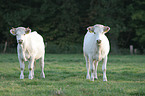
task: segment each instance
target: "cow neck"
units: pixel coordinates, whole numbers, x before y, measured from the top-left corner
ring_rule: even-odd
[[[19,44],[19,48],[21,52],[24,48],[24,44]]]
[[[19,52],[21,56],[22,59],[25,60],[24,48],[24,44],[19,44]]]

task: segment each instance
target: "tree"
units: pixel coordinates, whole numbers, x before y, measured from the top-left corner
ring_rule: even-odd
[[[30,27],[32,30],[33,31],[35,30],[43,36],[45,40],[45,42],[52,42],[63,47],[68,46],[69,46],[70,43],[80,43],[81,39],[80,40],[79,27],[79,19],[78,6],[76,2],[76,0],[33,0],[24,0],[26,1],[18,0],[13,0],[9,1],[5,1],[7,2],[1,1],[0,0],[1,4],[0,10],[0,16],[2,19],[4,26],[0,26],[2,30],[1,32],[3,39],[4,40],[8,40],[13,41],[15,40],[10,40],[9,35],[9,31],[11,28],[12,27],[17,27],[21,26],[26,27]]]
[[[106,0],[91,0],[89,12],[89,15],[90,25],[93,25],[97,23],[109,26],[110,28],[111,26],[111,30],[105,35],[108,35],[109,41],[110,39],[112,51],[117,53],[118,47],[118,46],[119,40],[118,42],[119,33],[122,32],[126,31],[126,25],[124,24],[126,19],[125,16],[126,18],[126,10],[124,6],[124,0],[123,1],[121,0],[108,0],[110,1]]]
[[[144,30],[145,19],[144,15],[145,13],[144,9],[145,1],[137,0],[139,1],[131,0],[84,0],[47,0],[5,0],[0,0],[0,20],[1,18],[0,25],[0,43],[8,42],[8,45],[15,44],[16,46],[16,42],[15,37],[11,36],[10,35],[9,30],[13,27],[17,27],[21,26],[25,27],[29,27],[33,30],[31,31],[36,31],[44,37],[45,42],[49,43],[54,44],[62,48],[66,48],[66,50],[69,50],[70,45],[76,45],[80,47],[81,46],[82,47],[83,38],[86,32],[87,32],[86,28],[89,26],[97,24],[102,24],[111,27],[111,30],[106,34],[108,37],[110,41],[112,52],[118,52],[118,46],[122,48],[127,48],[131,44],[135,45],[141,48],[145,47],[144,43],[145,39],[144,40],[145,35]]]
[[[48,1],[44,1],[41,6],[40,11],[41,14],[37,14],[37,16],[42,18],[43,15],[44,17],[44,19],[40,22],[44,22],[41,25],[39,24],[36,25],[36,28],[42,32],[46,42],[52,42],[59,45],[63,47],[69,46],[69,44],[75,43],[79,43],[80,41],[79,35],[80,37],[79,30],[79,26],[80,28],[79,21],[80,23],[79,19],[78,6],[75,0],[50,0]]]
[[[145,24],[145,6],[144,8],[145,4],[145,1],[141,0],[136,0],[138,1],[134,0],[133,1],[128,8],[130,9],[132,14],[131,17],[132,21],[131,22],[131,26],[134,31],[135,31],[136,35],[133,40],[136,42],[136,46],[139,50],[140,48],[141,53],[143,53],[143,50],[145,46],[145,42],[144,44],[145,40],[145,26],[144,28]]]
[[[27,4],[25,2],[18,0],[12,0],[8,1],[2,0],[0,2],[1,3],[0,8],[0,19],[1,17],[0,32],[1,32],[0,35],[1,40],[0,40],[1,42],[0,43],[4,43],[5,41],[5,45],[6,45],[8,41],[8,45],[12,46],[10,47],[15,47],[12,45],[16,45],[14,43],[17,41],[13,39],[15,38],[14,37],[10,35],[9,31],[12,27],[25,26],[23,27],[29,26],[25,23],[31,14],[31,7],[29,7],[29,5],[27,1],[26,0]]]

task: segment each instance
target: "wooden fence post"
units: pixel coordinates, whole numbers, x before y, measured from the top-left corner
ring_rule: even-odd
[[[137,54],[137,49],[134,49],[134,54]]]
[[[130,45],[130,54],[133,55],[133,45]]]
[[[5,41],[5,44],[3,52],[4,54],[6,51],[7,45],[7,41]]]

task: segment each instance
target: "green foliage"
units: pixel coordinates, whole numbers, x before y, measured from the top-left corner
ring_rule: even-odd
[[[63,54],[61,53],[66,54],[71,54],[69,53],[74,54],[75,54],[78,53],[76,54],[82,53],[82,48],[83,50],[82,46],[81,46],[78,44],[71,44],[71,46],[68,42],[68,44],[61,44],[66,46],[56,45],[58,44],[48,43],[50,44],[46,45],[45,51],[47,52],[45,53],[54,54],[61,54],[59,53]]]
[[[114,51],[117,49],[114,47],[120,45],[117,43],[120,43],[120,39],[118,39],[120,34],[119,33],[127,31],[127,27],[125,23],[127,22],[125,22],[127,18],[126,14],[127,12],[127,11],[125,7],[128,5],[124,5],[125,0],[109,0],[111,1],[105,0],[91,0],[90,8],[89,11],[89,15],[90,25],[93,25],[99,23],[110,27],[111,28],[109,32],[105,35],[108,35],[110,42],[111,40],[112,46],[111,44],[111,49]]]
[[[145,39],[145,29],[144,25],[145,21],[145,15],[144,17],[145,13],[145,7],[144,9],[145,4],[145,1],[139,0],[138,1],[134,1],[130,6],[131,12],[132,12],[131,19],[132,17],[132,22],[130,23],[133,23],[132,26],[134,29],[136,33],[136,37],[134,37],[134,41],[138,42],[140,47],[145,47],[145,43],[144,45]]]
[[[41,34],[44,38],[45,42],[49,44],[59,45],[59,47],[64,47],[64,48],[70,45],[80,45],[77,47],[82,47],[83,38],[87,30],[85,29],[89,26],[99,23],[111,27],[111,29],[106,35],[108,36],[111,43],[111,47],[112,51],[114,51],[120,47],[127,48],[131,44],[137,46],[138,48],[142,47],[140,45],[141,45],[145,46],[143,42],[144,42],[144,28],[145,16],[144,18],[145,13],[144,8],[145,2],[141,0],[136,0],[138,1],[132,0],[84,0],[47,0],[24,0],[26,1],[20,0],[1,0],[0,3],[0,20],[1,18],[0,27],[0,43],[5,43],[3,42],[8,41],[8,45],[15,44],[16,46],[15,38],[14,38],[10,35],[9,30],[13,27],[17,27],[21,26],[25,27],[29,27],[33,30],[31,31],[36,31]],[[138,43],[139,40],[139,44]]]
[[[144,55],[132,55],[134,56],[129,55],[123,56],[125,55],[113,55],[109,56],[107,67],[107,74],[108,80],[107,82],[103,82],[102,66],[102,62],[99,63],[98,68],[98,79],[93,82],[89,81],[91,80],[86,80],[86,73],[87,73],[84,59],[83,54],[46,54],[45,57],[45,72],[46,78],[41,80],[40,76],[41,70],[40,71],[40,66],[38,61],[36,62],[35,75],[34,79],[29,81],[28,77],[29,73],[28,72],[28,63],[25,63],[25,69],[24,73],[25,77],[24,81],[19,79],[20,73],[20,71],[18,59],[16,54],[1,54],[0,57],[0,86],[0,94],[3,96],[31,96],[59,96],[57,95],[64,96],[115,96],[119,94],[119,96],[131,96],[129,95],[141,96],[145,95],[145,91],[144,93],[145,87],[145,77],[144,75],[145,71],[143,65],[144,67]]]
[[[145,21],[145,16],[144,18],[145,12],[144,10],[137,10],[132,16],[133,21],[134,20],[138,20]]]
[[[63,0],[59,1],[49,0],[50,1],[44,0],[38,0],[24,1],[26,2],[21,1],[15,2],[17,1],[13,0],[9,2],[2,2],[3,4],[2,9],[1,7],[2,13],[0,13],[5,15],[2,15],[4,22],[6,22],[6,27],[7,25],[8,29],[4,29],[3,28],[2,33],[7,34],[9,34],[10,27],[16,27],[20,26],[29,27],[33,30],[35,30],[43,36],[46,42],[52,42],[61,46],[65,46],[69,43],[71,44],[76,43],[80,43],[80,40],[82,43],[82,36],[80,36],[79,31],[79,22],[78,6],[76,2],[77,1],[71,0],[67,1]],[[6,36],[5,40],[9,40],[8,36]]]

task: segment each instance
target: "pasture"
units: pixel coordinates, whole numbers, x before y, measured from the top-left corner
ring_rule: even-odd
[[[98,68],[98,79],[93,82],[89,80],[86,80],[86,73],[87,73],[86,69],[85,60],[83,56],[83,54],[46,54],[45,57],[45,74],[46,78],[44,79],[40,78],[40,72],[41,74],[40,66],[38,60],[37,62],[35,70],[35,75],[33,80],[29,80],[28,77],[28,63],[29,62],[25,63],[25,69],[24,74],[25,76],[23,80],[19,80],[20,72],[19,63],[18,61],[17,54],[0,54],[0,96],[141,96],[145,95],[145,55],[110,55],[108,56],[107,73],[108,82],[103,82],[102,71],[102,62],[99,63]]]

